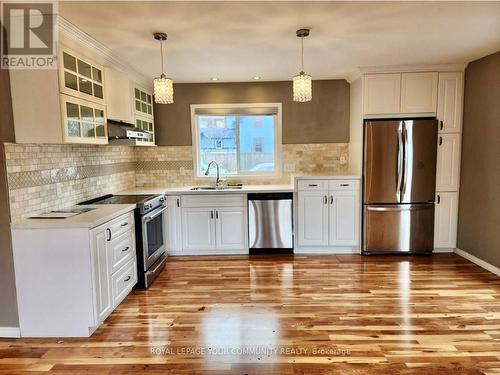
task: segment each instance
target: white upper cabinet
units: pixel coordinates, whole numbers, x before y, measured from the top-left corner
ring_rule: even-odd
[[[103,67],[90,59],[60,44],[59,53],[59,76],[60,92],[72,96],[100,104],[104,105],[104,86]]]
[[[417,72],[413,73],[402,73],[401,78],[401,104],[400,113],[435,113],[437,108],[438,76],[438,72]]]
[[[134,116],[132,111],[131,84],[127,74],[107,67],[104,69],[105,75],[106,97],[106,107],[108,119],[134,124]]]
[[[436,184],[436,191],[457,191],[459,184],[460,159],[461,137],[459,133],[452,133],[448,134],[439,134],[438,138],[437,159]]]
[[[456,247],[457,228],[458,216],[458,192],[438,192],[436,197],[435,212],[435,222],[434,245],[435,248],[444,248],[448,249]]]
[[[401,74],[399,73],[389,74],[367,74],[364,78],[364,114],[392,114],[400,112],[401,92]]]
[[[463,72],[446,72],[444,73],[439,73],[438,97],[437,112],[437,118],[439,122],[439,131],[442,133],[455,133],[461,131],[462,123],[463,93]]]

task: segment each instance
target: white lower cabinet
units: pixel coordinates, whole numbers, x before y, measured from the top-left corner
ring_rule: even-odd
[[[181,226],[182,218],[180,204],[181,196],[167,196],[166,203],[167,208],[165,216],[165,223],[166,249],[169,254],[174,255],[182,252],[182,248],[182,224]]]
[[[248,238],[246,196],[242,195],[212,196],[208,195],[190,195],[181,197],[182,235],[182,254],[226,254],[248,252]]]
[[[359,191],[335,191],[330,193],[329,224],[329,246],[355,246],[359,244],[359,211],[360,213]]]
[[[328,232],[329,228],[328,219],[329,214],[327,202],[328,198],[328,191],[318,190],[320,191],[306,191],[298,193],[298,202],[297,206],[298,210],[298,226],[297,230],[298,236],[298,245],[303,246],[328,246]]]
[[[355,249],[359,247],[360,229],[360,205],[359,180],[329,180],[328,190],[324,190],[324,182],[310,180],[309,184],[298,180],[297,206],[296,228],[298,253],[303,248],[338,248],[350,248]]]
[[[437,160],[436,171],[436,191],[457,191],[459,186],[460,160],[461,134],[457,133],[451,133],[447,134],[439,134],[438,137]]]
[[[13,246],[20,329],[22,337],[89,337],[128,294],[137,282],[135,235],[133,212],[128,212],[92,229],[86,228],[60,227],[52,228],[48,226],[40,229],[22,228],[12,230]]]
[[[183,250],[190,250],[199,251],[215,249],[216,245],[215,240],[215,236],[214,209],[204,207],[200,208],[188,207],[182,209],[182,216]]]
[[[247,213],[246,207],[222,207],[215,210],[216,249],[242,249],[247,247],[246,241],[247,233]]]
[[[94,284],[96,297],[95,299],[96,305],[95,305],[97,320],[100,322],[104,321],[108,315],[112,312],[113,308],[111,284],[111,255],[108,250],[107,233],[107,228],[104,226],[93,231],[92,235],[93,241],[93,252],[92,256],[93,262]]]
[[[456,247],[457,228],[458,216],[458,192],[437,192],[435,208],[435,222],[434,245],[435,249],[452,249]]]

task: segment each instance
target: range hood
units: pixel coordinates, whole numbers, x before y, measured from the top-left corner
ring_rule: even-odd
[[[121,121],[117,121],[108,119],[107,123],[108,129],[108,139],[110,143],[125,145],[135,145],[135,140],[147,141],[151,141],[153,135],[149,132],[143,131],[138,131],[132,124]]]

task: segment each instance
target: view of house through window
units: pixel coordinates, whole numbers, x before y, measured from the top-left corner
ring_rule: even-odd
[[[197,176],[203,176],[210,162],[215,161],[219,164],[221,173],[228,175],[257,175],[275,174],[277,170],[277,145],[276,133],[277,121],[277,107],[271,110],[264,108],[220,109],[213,109],[205,108],[201,110],[195,110],[193,132],[197,138],[195,144],[197,156]],[[210,171],[211,176],[215,172],[215,168]]]

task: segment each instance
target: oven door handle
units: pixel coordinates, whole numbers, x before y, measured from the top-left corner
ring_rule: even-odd
[[[145,223],[146,223],[152,220],[158,216],[162,213],[167,209],[167,206],[165,206],[152,212],[151,214],[147,214],[143,219]]]

